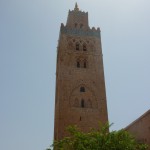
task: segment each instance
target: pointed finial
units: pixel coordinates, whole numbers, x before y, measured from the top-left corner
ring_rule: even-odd
[[[74,10],[76,11],[79,11],[78,5],[76,1],[75,6]]]

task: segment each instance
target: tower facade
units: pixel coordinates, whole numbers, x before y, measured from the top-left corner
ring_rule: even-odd
[[[69,11],[66,25],[62,24],[61,25],[57,53],[57,59],[56,82],[56,88],[55,111],[55,118],[54,135],[54,139],[57,140],[61,139],[67,135],[65,130],[67,126],[72,125],[77,125],[82,131],[86,132],[93,128],[97,129],[99,121],[103,123],[108,122],[107,108],[105,87],[104,72],[103,66],[102,51],[100,29],[90,28],[88,22],[88,13],[80,11],[76,3],[74,10]]]

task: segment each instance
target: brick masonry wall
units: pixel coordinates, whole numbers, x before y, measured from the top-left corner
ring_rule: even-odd
[[[130,133],[134,135],[136,139],[140,142],[142,142],[146,143],[150,145],[150,110],[148,111],[143,115],[136,120],[124,129],[128,131],[130,132]]]
[[[73,11],[69,12],[68,18],[66,26],[62,25],[62,26],[69,31],[79,31],[77,32],[65,32],[61,30],[60,31],[58,46],[57,62],[56,83],[56,89],[55,112],[55,120],[54,139],[57,140],[62,138],[67,135],[65,128],[70,125],[77,125],[82,131],[86,132],[93,128],[98,128],[98,122],[100,121],[104,123],[108,122],[107,108],[106,99],[105,85],[103,64],[101,43],[100,34],[100,30],[94,28],[90,29],[88,25],[88,18],[87,13],[81,12],[78,9]],[[80,34],[85,32],[88,34]],[[91,32],[99,34],[91,34]]]

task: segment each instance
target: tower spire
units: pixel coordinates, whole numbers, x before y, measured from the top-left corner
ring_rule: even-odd
[[[78,5],[76,1],[75,6],[74,10],[76,11],[79,11]]]

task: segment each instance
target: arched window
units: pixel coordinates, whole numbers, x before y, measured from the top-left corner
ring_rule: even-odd
[[[80,61],[78,59],[77,64],[77,68],[80,68]]]
[[[83,44],[83,51],[87,51],[87,49],[86,44]]]
[[[84,87],[80,87],[80,92],[85,92],[85,88]]]
[[[84,108],[85,106],[84,99],[82,99],[81,102],[81,107]]]
[[[79,43],[76,43],[76,50],[79,50]]]

